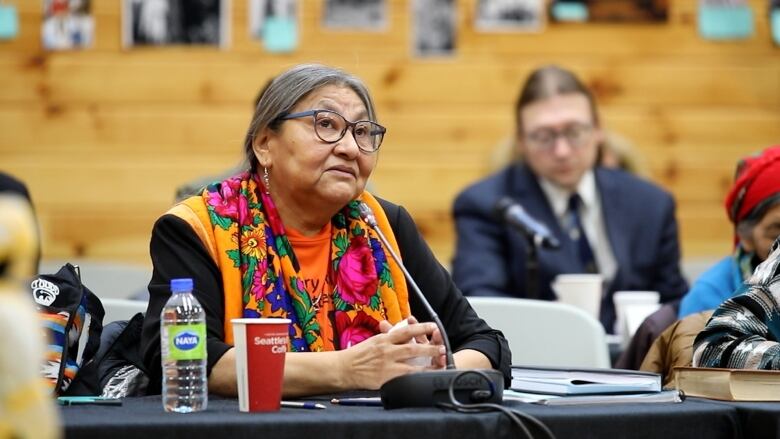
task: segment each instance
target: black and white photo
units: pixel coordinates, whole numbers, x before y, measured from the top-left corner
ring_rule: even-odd
[[[387,5],[385,0],[325,0],[324,4],[323,23],[326,28],[373,31],[379,31],[387,29]]]
[[[479,31],[488,32],[521,31],[535,32],[541,30],[544,24],[545,11],[544,0],[477,0],[475,26]]]
[[[123,0],[123,42],[125,46],[162,45],[203,45],[226,46],[229,41],[229,0]]]
[[[415,55],[420,57],[445,56],[453,55],[456,48],[456,6],[454,0],[414,0],[412,4],[413,38]]]

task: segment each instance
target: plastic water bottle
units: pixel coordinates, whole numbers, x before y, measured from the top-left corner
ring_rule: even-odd
[[[172,295],[161,312],[162,395],[163,408],[169,412],[189,413],[207,409],[208,398],[206,362],[206,331],[205,314],[200,304],[192,294],[193,283],[192,279],[171,279]]]

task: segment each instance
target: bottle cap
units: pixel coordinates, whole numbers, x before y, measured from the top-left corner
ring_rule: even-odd
[[[177,279],[171,279],[171,290],[173,293],[180,292],[192,291],[193,287],[193,280],[190,278],[181,278]]]

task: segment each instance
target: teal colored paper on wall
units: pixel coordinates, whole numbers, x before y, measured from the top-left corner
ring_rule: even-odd
[[[554,20],[561,22],[584,22],[588,20],[588,10],[586,5],[582,3],[557,2],[552,7],[551,14]]]
[[[296,49],[298,36],[297,33],[297,24],[295,19],[286,17],[269,17],[265,22],[263,28],[263,39],[265,49],[270,52],[282,53],[291,52]]]
[[[0,39],[13,39],[18,35],[19,29],[18,15],[15,7],[11,5],[0,5]]]
[[[780,8],[773,8],[770,13],[770,23],[772,38],[775,44],[780,46]]]
[[[754,23],[752,10],[748,5],[726,6],[701,4],[699,10],[699,31],[701,36],[708,39],[719,40],[740,39],[747,38],[753,35],[754,31]]]

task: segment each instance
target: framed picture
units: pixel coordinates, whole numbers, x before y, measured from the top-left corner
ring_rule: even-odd
[[[414,0],[412,4],[412,18],[414,54],[419,57],[446,56],[454,54],[456,46],[456,13],[454,0]]]
[[[229,0],[123,0],[122,20],[123,36],[124,47],[142,46],[189,45],[210,45],[224,47],[229,44]]]
[[[94,36],[94,19],[91,13],[91,5],[90,0],[44,0],[44,13],[41,31],[43,48],[49,50],[65,50],[92,47]]]
[[[372,31],[381,31],[387,29],[387,7],[386,0],[325,0],[323,16],[323,25],[327,28]]]
[[[478,0],[476,5],[475,22],[476,29],[483,32],[497,32],[516,31],[535,32],[543,29],[546,13],[543,0]]]

